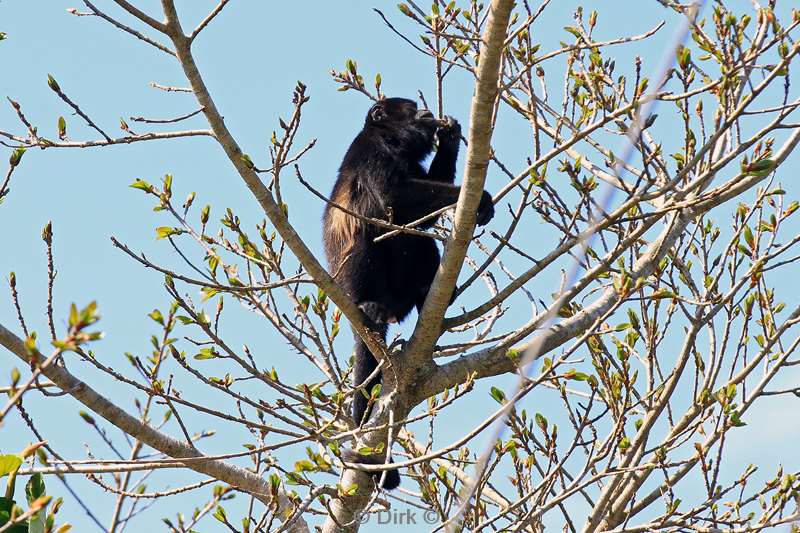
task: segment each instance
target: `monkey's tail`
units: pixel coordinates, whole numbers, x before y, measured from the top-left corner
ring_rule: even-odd
[[[355,342],[354,367],[354,386],[358,387],[364,384],[359,391],[354,394],[352,405],[352,415],[355,425],[361,425],[365,420],[369,404],[368,399],[374,386],[381,383],[381,372],[376,373],[365,385],[364,383],[373,373],[377,367],[377,360],[358,334],[353,330]],[[373,331],[379,333],[385,342],[388,327],[388,310],[381,304],[370,300],[359,305],[367,320],[367,326]]]
[[[352,419],[356,425],[360,425],[365,422],[368,415],[369,397],[374,387],[381,382],[381,372],[377,372],[365,385],[364,383],[375,371],[377,367],[377,361],[367,346],[356,333],[355,339],[354,378],[353,385],[357,387],[364,384],[359,391],[354,394],[352,405]]]
[[[354,386],[358,386],[365,382],[377,368],[377,360],[363,341],[354,331],[355,343],[354,376]],[[374,386],[381,382],[381,373],[377,372],[363,388],[354,394],[352,405],[352,415],[355,425],[360,425],[368,418],[369,396]],[[381,305],[367,303],[360,306],[371,323],[369,325],[373,331],[379,332],[385,341],[388,326],[386,314]],[[390,491],[400,485],[400,476],[398,470],[388,470],[380,487]],[[347,461],[369,464],[383,464],[383,460],[373,456],[364,456],[356,453]],[[376,473],[373,477],[378,481],[382,473]]]

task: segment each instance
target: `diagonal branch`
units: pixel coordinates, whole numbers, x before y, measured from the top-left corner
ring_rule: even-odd
[[[167,33],[167,26],[151,17],[139,9],[134,6],[126,0],[113,0],[116,4],[132,15],[152,28],[162,33]]]
[[[296,231],[268,189],[261,180],[252,165],[247,162],[239,145],[227,127],[221,114],[212,98],[191,52],[191,40],[184,33],[173,2],[169,0],[162,0],[167,22],[166,32],[173,42],[180,63],[202,110],[216,138],[226,155],[266,214],[283,240],[317,284],[339,308],[373,353],[382,353],[385,347],[365,328],[362,313],[321,264]]]
[[[164,52],[174,57],[175,53],[167,47],[160,43],[150,38],[138,31],[130,27],[123,24],[100,10],[88,0],[83,0],[85,5],[91,10],[94,15],[105,20],[114,26],[123,31],[130,34]],[[73,12],[77,15],[88,15],[88,14]]]
[[[228,2],[230,0],[221,0],[217,6],[204,18],[192,32],[190,35],[190,40],[194,40],[198,36],[201,31],[206,28],[211,21],[221,12]]]

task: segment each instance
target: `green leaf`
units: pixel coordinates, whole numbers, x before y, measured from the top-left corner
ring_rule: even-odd
[[[277,474],[273,473],[274,474],[270,474],[269,479],[270,486],[277,491],[277,490],[280,486],[280,478]]]
[[[60,87],[54,77],[50,74],[48,74],[47,82],[49,87],[54,91],[58,92],[60,91]]]
[[[295,463],[295,472],[312,472],[316,470],[315,465],[308,460],[301,460],[296,462]]]
[[[215,255],[209,255],[208,257],[209,269],[213,275],[217,274],[216,273],[217,268],[219,264],[219,257]]]
[[[655,291],[652,295],[652,299],[674,298],[678,296],[675,293],[667,289],[662,289]]]
[[[164,325],[164,318],[162,314],[158,309],[154,309],[151,313],[148,314],[149,317],[158,323],[162,325]]]
[[[137,178],[134,183],[129,186],[132,188],[142,190],[146,192],[152,192],[152,185],[145,181]]]
[[[45,495],[45,485],[41,473],[35,473],[28,481],[25,488],[27,502],[30,506],[36,500]],[[42,509],[38,511],[29,519],[28,528],[28,533],[44,533],[47,514],[45,505]]]
[[[170,174],[166,174],[163,181],[164,187],[164,192],[168,194],[171,193],[171,189],[173,180],[173,176]]]
[[[579,381],[587,381],[590,376],[584,373],[576,371],[575,369],[571,369],[564,373],[564,378]]]
[[[213,359],[219,357],[219,353],[217,352],[215,348],[211,347],[212,348],[205,348],[201,349],[199,353],[194,356],[194,360],[204,360]]]
[[[8,523],[12,510],[16,504],[11,498],[0,497],[0,526],[4,526]],[[26,524],[17,524],[5,530],[4,533],[28,533],[28,528]]]
[[[506,399],[505,393],[501,390],[496,387],[492,386],[494,387],[491,387],[490,393],[493,399],[494,399],[499,403],[504,403]]]
[[[752,231],[750,227],[746,225],[744,228],[744,237],[745,241],[752,250],[754,247],[755,242],[754,241],[754,237]]]
[[[227,522],[226,512],[222,506],[217,506],[217,507],[213,515],[214,518],[223,523]]]
[[[742,169],[746,176],[763,177],[769,174],[776,166],[776,161],[769,159],[761,159],[763,160],[756,161],[744,166]]]
[[[41,473],[34,473],[28,481],[25,488],[27,501],[29,504],[38,498],[46,494],[44,481]]]
[[[178,228],[167,226],[156,227],[157,240],[164,239],[175,235],[179,235],[185,233],[185,230]]]
[[[677,59],[678,63],[683,70],[686,70],[689,65],[691,60],[691,56],[689,48],[683,46],[679,46],[676,52]]]
[[[740,419],[740,415],[741,416],[739,412],[735,412],[731,414],[730,419],[731,425],[734,427],[742,427],[747,425],[745,422]]]
[[[60,139],[64,139],[66,136],[66,128],[67,128],[65,119],[63,116],[59,116],[57,123],[57,125],[58,135]]]
[[[10,167],[16,167],[20,162],[22,157],[26,150],[23,146],[13,150],[9,160]]]
[[[546,433],[547,432],[548,422],[546,418],[542,415],[540,413],[536,413],[535,416],[535,420],[536,424],[542,431]]]
[[[9,454],[5,455],[0,455],[0,477],[2,477],[18,470],[23,460],[21,456],[14,454]]]
[[[253,169],[255,168],[255,165],[251,157],[247,154],[241,154],[240,159],[248,168]]]
[[[201,301],[204,302],[208,300],[220,292],[218,289],[211,287],[203,287],[201,290],[202,296],[203,294]]]

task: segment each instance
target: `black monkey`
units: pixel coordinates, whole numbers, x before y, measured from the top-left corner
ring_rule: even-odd
[[[388,220],[396,224],[409,223],[457,201],[461,187],[454,184],[461,129],[456,119],[437,120],[429,110],[418,110],[415,101],[402,98],[387,98],[376,103],[368,112],[364,126],[346,152],[331,194],[331,201],[365,217]],[[323,239],[330,271],[366,316],[368,326],[386,338],[388,324],[401,321],[415,308],[421,309],[440,263],[440,255],[434,239],[403,233],[378,242],[373,240],[387,230],[352,216],[329,204],[323,215]],[[377,367],[376,359],[359,337],[355,335],[354,385],[359,386]],[[475,221],[482,226],[495,215],[491,196],[484,190]],[[353,398],[352,413],[354,422],[359,425],[364,421],[368,404],[366,397],[358,391]],[[392,489],[400,484],[399,474],[395,470],[387,472],[383,488]],[[438,140],[438,149],[428,171],[420,163],[434,150],[434,139]],[[367,393],[381,380],[379,375],[365,386]],[[437,220],[431,219],[419,225],[418,229],[429,229]]]

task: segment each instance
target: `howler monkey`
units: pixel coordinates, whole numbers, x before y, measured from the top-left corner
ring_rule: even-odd
[[[335,206],[341,206],[364,217],[386,220],[398,225],[407,224],[457,201],[461,187],[454,184],[461,129],[459,123],[450,117],[438,121],[428,109],[418,109],[414,101],[402,98],[386,98],[374,104],[368,112],[363,129],[352,142],[344,157],[331,196],[331,203],[326,207],[323,218],[324,245],[331,272],[366,316],[368,327],[386,338],[387,324],[404,320],[414,307],[421,309],[438,268],[441,256],[432,238],[402,233],[374,243],[386,230],[349,214]],[[377,367],[376,359],[357,334],[355,341],[354,384],[359,387]],[[475,220],[479,226],[488,223],[495,213],[491,196],[484,190]],[[352,416],[356,424],[363,423],[368,404],[365,395],[358,391],[353,397]],[[387,472],[383,488],[391,489],[400,484],[397,470]],[[439,142],[436,154],[427,172],[421,162],[433,151],[435,138]],[[437,220],[432,219],[418,225],[417,229],[429,229]],[[366,384],[367,393],[381,380],[379,375]]]

